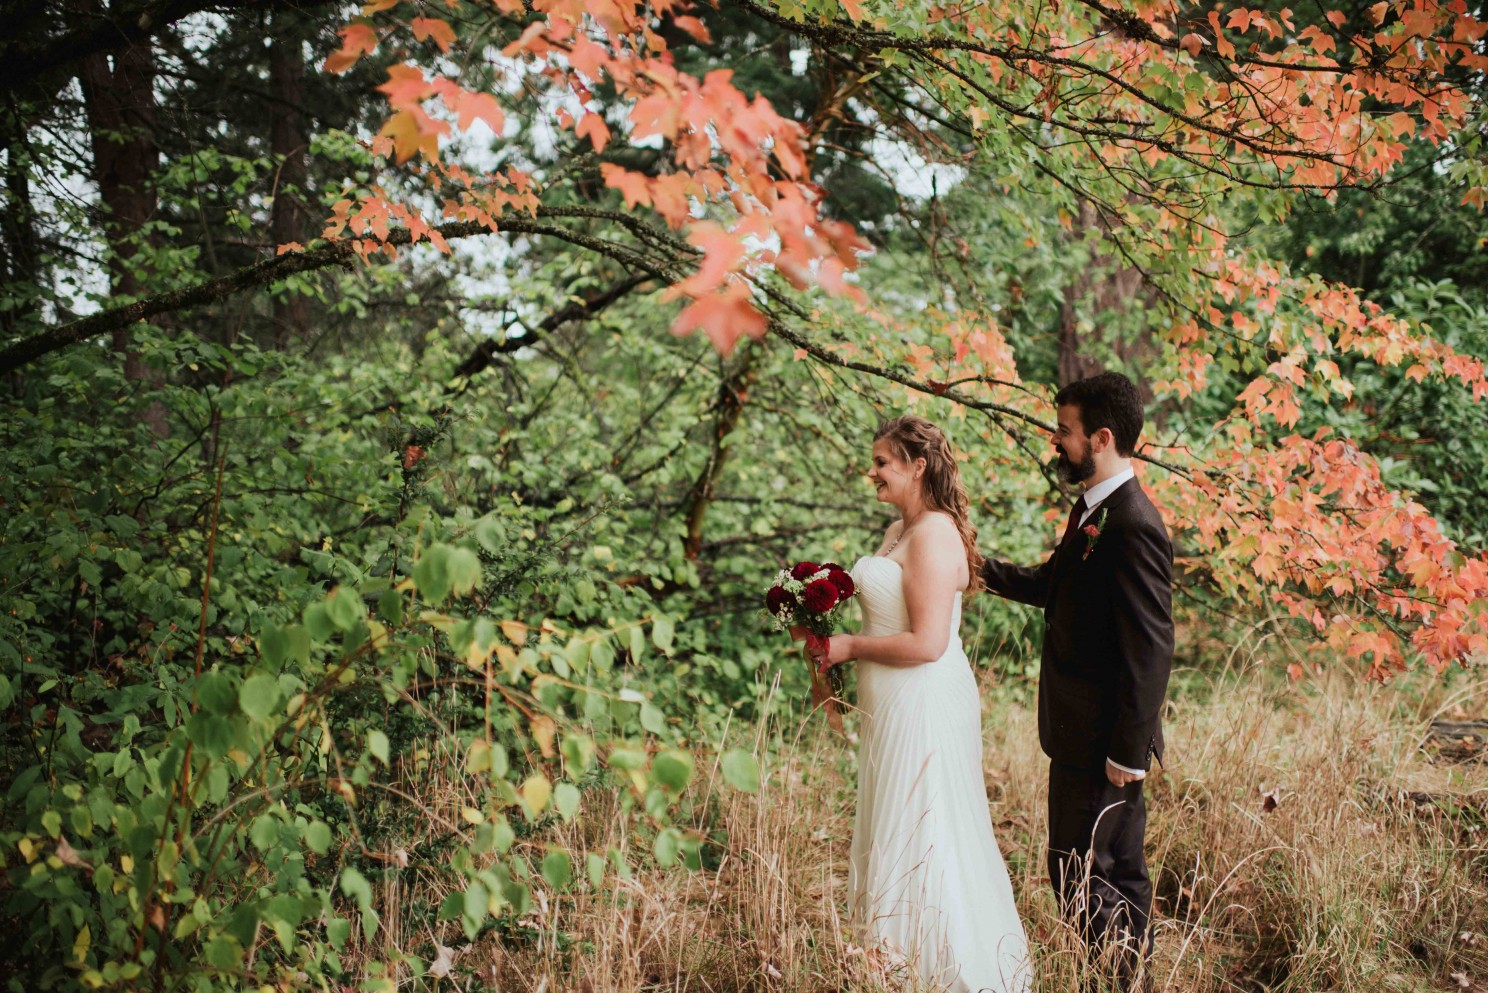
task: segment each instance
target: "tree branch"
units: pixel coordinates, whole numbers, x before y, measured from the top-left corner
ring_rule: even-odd
[[[58,325],[0,349],[0,374],[13,371],[52,352],[149,318],[223,300],[249,290],[268,285],[298,273],[316,271],[333,266],[350,267],[359,239],[342,239],[304,251],[289,252],[237,270],[229,275],[120,306],[62,325]],[[678,274],[668,271],[668,263],[653,261],[630,247],[578,231],[524,217],[502,217],[495,230],[480,221],[452,222],[433,228],[447,240],[491,233],[525,234],[554,237],[608,256],[651,278],[669,279]],[[407,228],[392,229],[382,243],[399,248],[413,243]]]
[[[70,10],[58,20],[72,23],[70,29],[34,44],[26,44],[27,39],[35,36],[17,26],[16,19],[34,26],[37,13],[46,16],[45,8],[38,13],[30,4],[27,12],[16,10],[14,5],[6,4],[3,12],[8,22],[5,42],[0,45],[0,93],[10,93],[26,86],[43,74],[76,63],[89,55],[111,52],[154,37],[184,18],[200,12],[282,8],[298,10],[318,6],[329,6],[328,0],[163,0],[163,2],[122,4],[107,14],[78,25],[76,12]]]
[[[567,322],[590,318],[652,278],[649,274],[641,273],[622,280],[603,290],[580,301],[572,301],[548,316],[533,329],[534,334],[517,337],[508,337],[500,341],[489,339],[482,341],[454,372],[455,377],[471,378],[490,366],[497,355],[510,353],[533,344],[539,336],[552,332]]]

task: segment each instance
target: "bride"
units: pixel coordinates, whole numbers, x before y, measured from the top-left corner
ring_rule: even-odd
[[[880,502],[894,504],[902,517],[889,528],[877,555],[861,557],[852,570],[864,619],[859,634],[836,634],[814,658],[820,665],[857,661],[861,721],[857,810],[852,844],[849,889],[851,916],[870,946],[905,964],[924,987],[956,993],[1025,993],[1030,987],[1028,948],[1005,865],[994,837],[982,772],[982,743],[978,689],[958,635],[961,599],[979,574],[980,558],[957,463],[945,435],[930,421],[911,415],[887,420],[876,432],[869,475]]]

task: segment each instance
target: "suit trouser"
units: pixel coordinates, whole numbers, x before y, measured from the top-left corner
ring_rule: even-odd
[[[1132,971],[1140,958],[1137,949],[1150,947],[1150,919],[1152,890],[1144,855],[1146,812],[1141,780],[1119,788],[1109,783],[1103,767],[1094,770],[1050,762],[1048,870],[1064,914],[1096,949],[1111,941],[1121,941],[1127,953],[1118,954],[1117,965],[1121,974]]]

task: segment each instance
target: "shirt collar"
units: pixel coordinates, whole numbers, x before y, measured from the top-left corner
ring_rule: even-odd
[[[1108,497],[1127,481],[1134,478],[1134,470],[1129,466],[1113,476],[1101,482],[1090,487],[1084,494],[1087,515],[1094,510]]]

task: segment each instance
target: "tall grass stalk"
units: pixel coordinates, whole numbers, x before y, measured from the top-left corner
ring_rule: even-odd
[[[1168,763],[1148,778],[1148,851],[1156,892],[1157,939],[1150,969],[1151,989],[1163,991],[1488,990],[1488,768],[1437,764],[1420,748],[1430,719],[1488,706],[1488,680],[1468,672],[1440,684],[1423,675],[1396,687],[1366,686],[1343,673],[1290,684],[1255,660],[1242,669],[1232,662],[1219,675],[1182,677],[1168,714]],[[844,913],[853,800],[853,747],[828,732],[819,717],[797,716],[732,736],[753,746],[767,774],[757,796],[726,789],[703,748],[684,805],[691,826],[712,841],[703,871],[659,870],[649,859],[649,838],[622,812],[618,785],[587,789],[579,819],[519,839],[539,861],[548,842],[587,852],[625,851],[627,879],[610,870],[606,887],[591,889],[580,866],[566,892],[540,891],[532,911],[466,942],[458,927],[404,910],[438,905],[442,874],[410,867],[383,888],[378,947],[432,959],[439,945],[453,949],[455,968],[428,988],[528,991],[874,991],[901,988],[861,946]],[[1096,978],[1073,933],[1059,918],[1045,871],[1046,771],[1031,709],[993,688],[984,692],[985,776],[996,829],[1033,947],[1038,990],[1071,991]],[[409,783],[442,822],[458,822],[462,807],[481,805],[478,789],[457,779]],[[410,850],[427,840],[415,831],[405,841]]]

